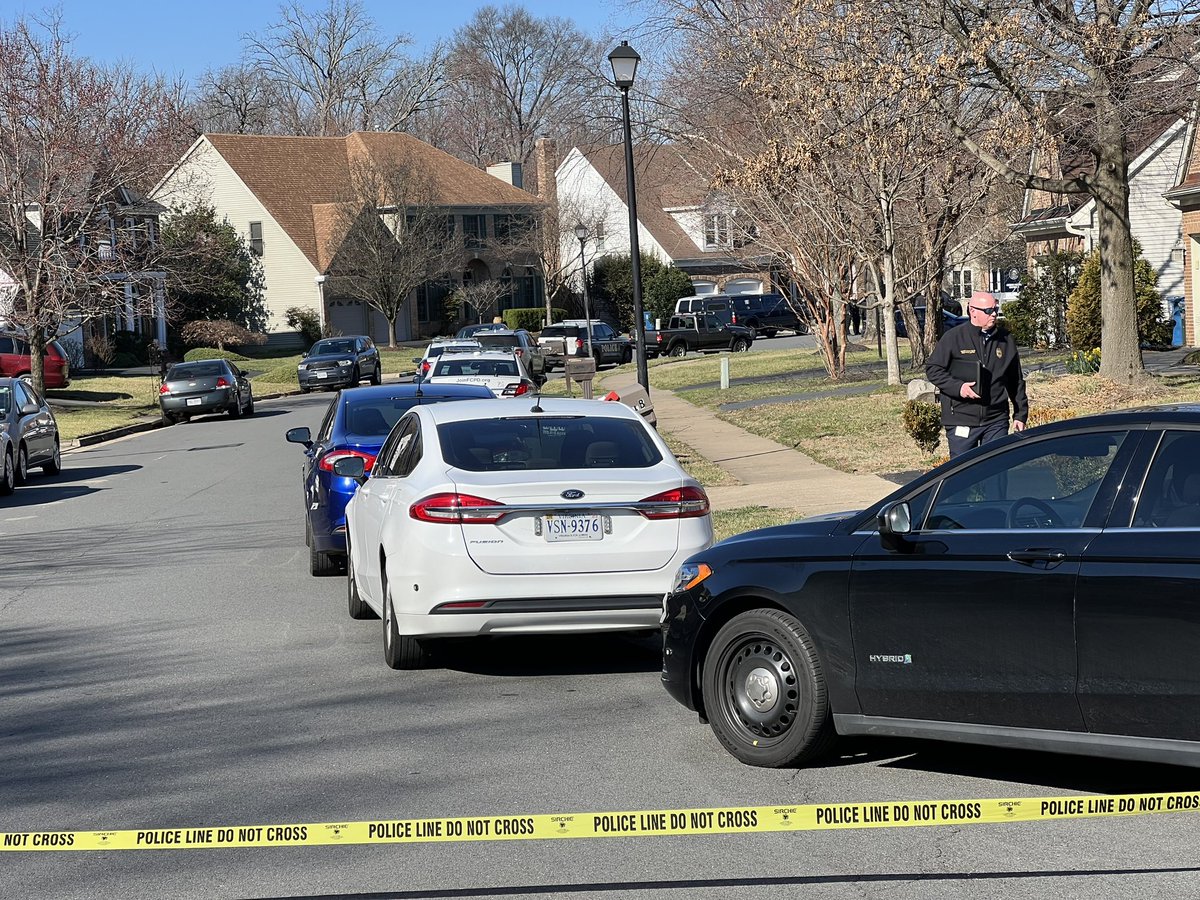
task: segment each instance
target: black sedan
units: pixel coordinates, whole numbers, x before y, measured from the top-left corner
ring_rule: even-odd
[[[187,420],[196,415],[227,412],[231,418],[254,414],[254,404],[251,384],[245,373],[233,363],[224,359],[207,359],[176,364],[169,369],[160,388],[159,403],[163,424],[170,425]]]
[[[371,338],[364,335],[322,339],[316,342],[305,354],[297,369],[297,377],[301,391],[306,393],[315,388],[332,388],[354,386],[368,378],[373,385],[381,384],[382,377],[381,362],[378,350]]]
[[[48,474],[57,474],[61,469],[61,455],[60,440],[56,419],[49,407],[28,382],[21,379],[5,377],[0,379],[0,451],[4,457],[0,462],[0,494],[11,493],[13,487],[27,482],[30,469],[40,467]]]
[[[806,520],[734,537],[687,561],[665,603],[663,682],[672,696],[708,720],[719,742],[749,765],[786,766],[815,758],[839,735],[903,736],[1200,766],[1200,477],[1200,405],[1115,412],[1039,427],[978,448],[929,473],[867,510]]]

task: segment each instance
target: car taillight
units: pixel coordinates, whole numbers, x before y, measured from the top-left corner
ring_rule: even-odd
[[[427,522],[458,524],[493,524],[501,520],[507,513],[503,510],[497,512],[494,508],[503,506],[499,502],[475,496],[457,493],[439,493],[421,499],[410,507],[410,516],[415,519]]]
[[[510,397],[522,396],[528,392],[529,387],[526,382],[520,382],[507,385],[503,391],[503,396]]]
[[[218,389],[225,388],[229,388],[231,385],[229,381],[222,376],[217,379],[215,387]]]
[[[663,336],[661,332],[657,332],[659,333],[656,333],[656,342],[661,344],[663,341]]]
[[[431,368],[430,362],[426,360],[421,362],[421,370],[422,376],[427,375]]]
[[[640,502],[644,504],[663,504],[659,508],[650,510],[640,509],[639,511],[645,518],[653,520],[700,517],[709,514],[709,501],[704,491],[699,488],[689,486],[670,490],[645,498]]]
[[[737,324],[738,318],[736,312],[731,312],[731,324]]]
[[[167,395],[171,393],[169,387],[165,382],[160,386],[159,393],[161,395]]]
[[[377,455],[355,450],[338,450],[325,455],[318,464],[319,469],[332,473],[334,464],[338,459],[358,457],[364,460],[364,471],[370,473]]]

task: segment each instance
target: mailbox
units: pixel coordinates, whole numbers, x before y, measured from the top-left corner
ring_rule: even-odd
[[[644,388],[637,384],[624,389],[624,392],[619,394],[615,391],[611,391],[604,399],[623,403],[631,407],[647,420],[651,426],[656,427],[657,420],[652,401]]]
[[[568,396],[571,392],[571,380],[579,381],[584,399],[592,399],[592,381],[596,372],[596,360],[592,357],[580,357],[574,358],[570,357],[566,359],[564,369],[567,386]]]

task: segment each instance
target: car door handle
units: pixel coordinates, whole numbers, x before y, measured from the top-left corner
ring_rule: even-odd
[[[1048,567],[1056,565],[1065,560],[1066,556],[1065,551],[1051,548],[1032,548],[1023,550],[1015,550],[1007,553],[1007,557],[1014,562],[1037,564],[1035,563],[1045,563]]]

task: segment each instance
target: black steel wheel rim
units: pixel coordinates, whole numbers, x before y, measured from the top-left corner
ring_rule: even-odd
[[[743,739],[760,746],[777,742],[785,737],[797,719],[801,695],[796,665],[787,649],[778,641],[764,634],[743,635],[724,652],[721,658],[719,673],[723,712],[731,725],[741,733]]]

